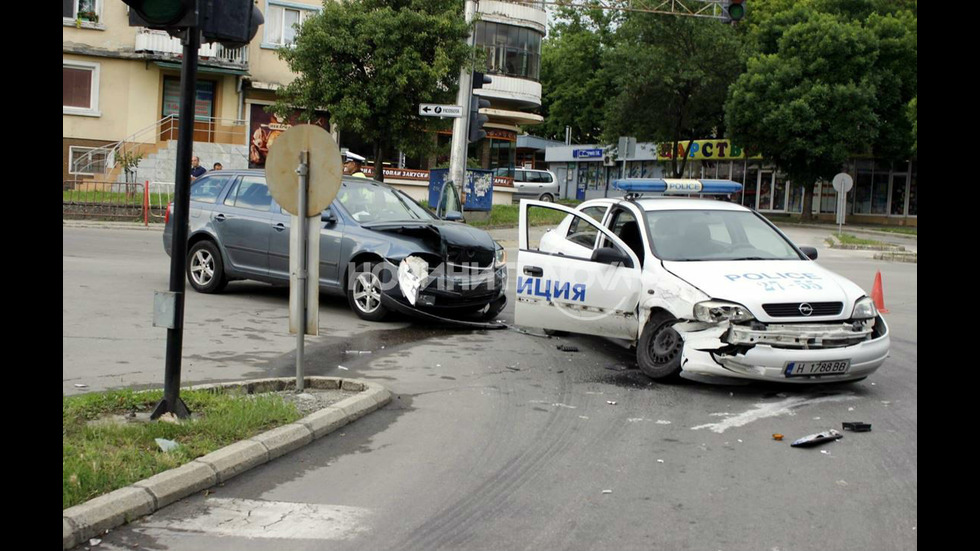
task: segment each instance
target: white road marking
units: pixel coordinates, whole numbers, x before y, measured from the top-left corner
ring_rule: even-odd
[[[231,498],[209,498],[194,506],[184,518],[167,518],[156,515],[141,523],[140,528],[157,529],[249,538],[312,539],[321,540],[346,540],[367,529],[361,521],[371,513],[369,509],[347,506],[265,501]]]
[[[828,402],[835,402],[858,399],[851,395],[838,395],[836,396],[823,396],[814,398],[804,397],[793,397],[779,402],[755,404],[756,408],[730,417],[718,423],[711,423],[692,427],[691,430],[698,430],[708,428],[715,433],[724,433],[728,428],[740,427],[757,420],[765,418],[794,414],[794,410],[806,406]],[[721,415],[733,415],[727,413]]]

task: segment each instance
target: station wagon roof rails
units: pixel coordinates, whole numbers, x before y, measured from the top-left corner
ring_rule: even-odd
[[[709,179],[680,179],[658,178],[624,178],[612,180],[612,188],[626,192],[626,200],[633,200],[640,197],[644,193],[651,193],[661,195],[683,195],[694,194],[717,195],[725,195],[742,192],[742,184],[731,180]]]

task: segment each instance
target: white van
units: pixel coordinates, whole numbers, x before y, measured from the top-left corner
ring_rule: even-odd
[[[513,169],[505,168],[499,168],[495,170],[497,176],[512,177],[515,190],[514,199],[527,198],[548,202],[554,201],[559,195],[559,186],[557,177],[552,171],[520,168]]]

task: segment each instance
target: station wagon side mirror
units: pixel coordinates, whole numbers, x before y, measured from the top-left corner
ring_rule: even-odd
[[[322,212],[321,217],[321,221],[322,221],[329,225],[335,224],[337,222],[337,218],[331,209],[328,208]]]
[[[631,269],[633,266],[632,259],[623,251],[619,250],[618,248],[600,247],[593,252],[591,259],[594,262],[615,265],[620,264]]]
[[[818,253],[817,249],[813,247],[804,246],[799,249],[811,260],[816,260],[818,257]]]

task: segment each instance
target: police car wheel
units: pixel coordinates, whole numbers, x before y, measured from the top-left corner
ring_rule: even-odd
[[[370,321],[381,321],[388,316],[389,310],[382,303],[383,286],[382,281],[383,271],[374,269],[375,264],[367,263],[357,264],[356,269],[348,275],[347,294],[350,307],[360,318]]]
[[[679,380],[681,355],[683,347],[683,338],[668,324],[675,319],[665,312],[659,312],[652,315],[644,329],[637,345],[637,358],[638,366],[645,375],[659,382],[669,382]]]

